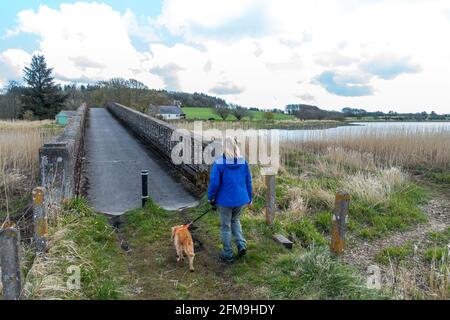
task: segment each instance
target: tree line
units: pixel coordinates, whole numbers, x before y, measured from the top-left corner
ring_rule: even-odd
[[[303,104],[292,104],[286,106],[287,113],[291,114],[302,120],[332,120],[341,121],[345,120],[345,116],[342,112],[332,111],[323,110],[316,106],[309,105]]]
[[[316,106],[301,104],[292,104],[286,106],[286,113],[294,115],[301,120],[335,120],[342,121],[348,118],[354,118],[358,119],[369,118],[384,120],[409,121],[427,121],[446,120],[450,120],[450,114],[446,115],[440,115],[433,111],[430,113],[425,112],[413,113],[399,113],[392,111],[386,113],[381,111],[371,112],[362,109],[345,107],[341,112],[335,111],[329,111],[323,110]]]
[[[400,113],[392,111],[385,113],[381,111],[369,112],[363,109],[353,108],[346,107],[342,109],[343,114],[347,117],[355,118],[360,119],[369,117],[370,118],[377,118],[385,120],[391,120],[406,121],[410,120],[417,121],[427,121],[446,120],[450,120],[450,114],[442,114],[440,115],[433,111],[430,113],[424,112],[426,111],[415,113]]]
[[[11,81],[0,91],[0,119],[52,119],[62,110],[75,110],[85,101],[88,105],[101,106],[108,101],[114,101],[145,112],[150,104],[161,105],[171,104],[175,101],[179,101],[182,105],[194,107],[229,106],[225,100],[200,93],[171,92],[164,90],[158,90],[150,89],[140,81],[133,79],[114,78],[106,81],[99,81],[93,84],[72,84],[60,85],[56,83],[52,75],[53,69],[48,66],[45,57],[41,55],[34,55],[30,64],[23,71],[23,82]]]

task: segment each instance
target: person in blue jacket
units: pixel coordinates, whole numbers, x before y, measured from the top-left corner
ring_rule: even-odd
[[[212,167],[210,175],[210,182],[208,190],[208,200],[213,207],[217,206],[220,212],[221,228],[221,238],[223,246],[223,250],[220,254],[220,259],[227,263],[232,263],[234,258],[231,241],[233,235],[238,251],[238,257],[241,257],[247,253],[247,244],[242,232],[240,217],[243,207],[252,205],[252,178],[248,163],[241,155],[238,145],[234,139],[226,138],[224,145],[224,151],[223,155],[217,158]]]

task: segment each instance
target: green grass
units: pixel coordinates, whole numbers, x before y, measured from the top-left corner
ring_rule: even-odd
[[[212,108],[188,107],[183,107],[183,111],[186,113],[187,119],[196,120],[207,120],[212,118],[216,120],[223,120],[219,116],[215,114]],[[274,120],[295,120],[295,117],[291,115],[287,115],[278,113],[274,113]],[[253,115],[252,120],[264,120],[264,112],[258,111],[248,111]],[[229,121],[233,121],[237,119],[233,115],[229,115],[227,119]],[[249,119],[247,116],[245,119]]]
[[[126,228],[127,232],[134,234],[133,240],[137,240],[140,241],[133,244],[139,245],[143,243],[152,243],[158,239],[166,233],[170,231],[167,227],[169,216],[167,212],[159,207],[152,201],[148,201],[144,209],[138,209],[128,212],[125,217],[126,223]]]
[[[305,217],[293,223],[288,223],[284,229],[286,233],[296,240],[296,242],[304,247],[307,247],[311,245],[316,244],[323,245],[327,243],[322,233],[318,231],[311,219]]]
[[[448,247],[444,246],[442,247],[436,247],[428,248],[425,253],[425,258],[428,262],[432,262],[433,260],[438,262],[449,258],[449,251]]]
[[[426,222],[426,217],[419,205],[424,204],[428,198],[426,190],[412,183],[406,187],[399,190],[395,190],[390,196],[386,203],[375,206],[368,204],[356,198],[353,199],[349,210],[350,219],[354,222],[354,227],[356,234],[360,237],[367,239],[373,239],[380,238],[394,231],[405,231],[409,228],[420,223]]]
[[[80,257],[81,269],[81,286],[82,294],[85,298],[93,300],[119,299],[124,297],[123,286],[125,282],[123,278],[126,266],[123,254],[120,248],[114,231],[105,216],[94,213],[87,205],[87,201],[78,199],[68,205],[67,209],[80,216],[74,220],[71,216],[65,217],[68,219],[66,227],[68,227],[67,240],[72,240],[77,246]]]
[[[429,238],[432,242],[432,246],[427,248],[425,254],[425,259],[430,263],[433,259],[436,261],[440,261],[444,259],[448,259],[449,253],[449,249],[448,245],[450,244],[450,227],[447,227],[446,229],[440,232],[434,232],[430,233]]]
[[[331,256],[321,232],[316,230],[313,222],[308,219],[300,220],[290,224],[278,221],[271,228],[265,224],[263,214],[255,215],[245,210],[240,220],[248,243],[248,254],[230,266],[223,265],[216,259],[221,248],[220,237],[220,225],[218,213],[210,213],[196,223],[196,229],[192,231],[194,238],[203,241],[203,250],[196,253],[194,265],[196,269],[196,273],[188,273],[186,264],[177,264],[174,257],[175,253],[170,235],[170,226],[184,223],[204,212],[208,205],[204,196],[199,206],[190,210],[186,216],[162,210],[150,202],[146,208],[131,211],[126,216],[126,224],[122,232],[134,249],[132,255],[133,264],[131,268],[145,289],[139,298],[198,299],[268,299],[306,299],[310,298],[331,299],[373,299],[382,297],[380,293],[366,289],[363,275],[356,270]],[[297,240],[294,251],[290,251],[273,241],[272,236],[275,232],[287,233],[288,228]],[[177,281],[175,287],[172,281]]]
[[[65,125],[58,124],[54,123],[50,124],[45,124],[40,127],[43,129],[47,129],[51,131],[51,132],[56,131],[63,131],[61,130],[65,128]]]
[[[197,272],[192,273],[188,272],[187,263],[177,263],[175,256],[175,251],[171,237],[171,227],[185,223],[196,217],[208,207],[205,198],[200,206],[192,209],[184,216],[177,212],[168,212],[159,208],[150,201],[145,208],[133,210],[125,215],[125,225],[120,231],[122,237],[126,239],[133,250],[130,257],[130,272],[143,288],[143,292],[134,298],[141,299],[239,299],[252,297],[252,291],[245,284],[235,283],[228,273],[228,268],[219,262],[218,257],[220,246],[219,218],[217,214],[211,213],[195,224],[196,229],[191,231],[194,237],[203,243],[201,251],[197,251],[194,263]]]
[[[436,244],[441,245],[445,245],[450,243],[450,227],[447,227],[446,229],[441,232],[434,232],[430,233],[429,238]]]
[[[446,185],[450,185],[450,171],[444,171],[438,170],[440,171],[434,170],[436,171],[430,172],[426,175],[429,179],[436,183]]]
[[[67,204],[59,220],[57,228],[51,228],[50,240],[51,244],[44,261],[37,262],[37,268],[43,268],[45,274],[32,274],[29,280],[31,288],[27,298],[32,299],[72,299],[107,300],[122,299],[126,297],[127,286],[126,273],[126,261],[124,254],[120,248],[116,234],[105,216],[97,214],[89,207],[85,199],[74,199]],[[70,274],[67,269],[71,266],[79,267],[81,272],[81,289],[66,290],[65,284]],[[49,289],[44,290],[40,289],[40,284],[45,279],[56,278],[56,285]]]
[[[365,200],[355,195],[351,195],[351,200],[349,208],[349,230],[358,237],[371,240],[383,237],[394,231],[405,231],[410,228],[426,221],[426,217],[420,206],[426,203],[430,196],[428,191],[412,182],[408,182],[400,186],[392,189],[387,198],[379,203],[369,203]],[[323,190],[333,195],[342,189],[342,177],[335,176],[333,172],[318,170],[316,164],[319,160],[326,161],[319,155],[298,151],[292,151],[289,155],[286,165],[288,174],[281,172],[277,177],[276,202],[281,211],[288,209],[291,200],[287,194],[288,188],[297,187],[305,194],[312,193],[307,200],[310,213],[307,217],[319,233],[326,234],[330,233],[332,204],[326,198],[318,196],[314,191]],[[308,178],[298,178],[300,174],[308,173]],[[258,204],[264,199],[256,197]]]
[[[412,244],[408,243],[403,246],[393,247],[387,247],[382,249],[375,257],[375,261],[379,263],[384,265],[388,265],[391,263],[397,264],[411,257],[414,251],[413,252]]]
[[[306,249],[296,249],[291,252],[278,248],[269,253],[267,249],[259,251],[247,259],[258,262],[259,270],[254,269],[246,263],[237,265],[233,271],[240,281],[249,281],[258,286],[267,286],[270,299],[377,299],[383,297],[381,293],[366,288],[364,279],[356,270],[330,255],[328,247],[320,246],[312,246]]]

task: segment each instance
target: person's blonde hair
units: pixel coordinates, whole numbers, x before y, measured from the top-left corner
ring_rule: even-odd
[[[237,159],[241,158],[241,153],[238,145],[235,139],[233,138],[228,137],[224,140],[223,147],[223,152],[226,158],[231,159],[237,158]]]

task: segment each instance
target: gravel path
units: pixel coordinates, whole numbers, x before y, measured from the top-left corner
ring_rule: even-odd
[[[414,229],[406,232],[397,232],[387,237],[370,242],[358,242],[353,245],[348,247],[343,260],[364,270],[369,266],[374,264],[374,256],[381,250],[386,247],[401,246],[409,242],[416,246],[418,250],[425,248],[430,241],[426,236],[431,232],[439,232],[450,226],[450,200],[446,198],[442,197],[431,200],[423,209],[427,216],[427,222],[418,226]]]

